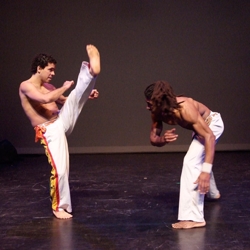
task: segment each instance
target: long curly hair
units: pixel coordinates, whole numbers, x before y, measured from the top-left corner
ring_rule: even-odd
[[[150,85],[145,89],[144,94],[147,100],[152,102],[152,106],[151,109],[153,113],[159,113],[165,116],[170,116],[174,114],[174,111],[180,109],[180,104],[176,100],[177,95],[174,92],[172,88],[168,82],[166,81],[160,80]],[[182,96],[183,95],[179,95],[177,96]]]

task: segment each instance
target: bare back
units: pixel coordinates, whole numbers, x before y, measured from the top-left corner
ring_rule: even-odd
[[[172,117],[163,117],[162,120],[165,123],[171,125],[177,125],[177,124],[184,128],[188,129],[193,130],[193,123],[197,122],[195,121],[197,117],[202,117],[204,121],[209,115],[211,111],[210,110],[210,109],[203,104],[191,98],[187,97],[177,97],[177,102],[180,103],[180,110],[176,110],[174,116]]]

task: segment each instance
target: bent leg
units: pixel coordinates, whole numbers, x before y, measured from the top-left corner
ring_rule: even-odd
[[[180,195],[179,202],[179,210],[178,219],[181,221],[172,225],[173,228],[189,228],[205,226],[204,213],[204,195],[200,194],[197,189],[197,184],[193,184],[198,177],[201,171],[202,163],[204,162],[205,150],[204,145],[200,142],[194,137],[192,142],[186,155],[184,159],[182,172],[181,177]],[[213,132],[216,138],[216,144],[224,129],[224,125],[222,120],[220,114],[212,112],[211,115],[212,119],[211,123],[209,127]],[[211,172],[210,179],[210,187],[209,194],[218,199],[221,196],[217,188],[214,177],[213,172]]]
[[[210,125],[209,126],[216,138],[216,145],[218,141],[224,130],[224,126],[223,122],[219,113],[216,113],[212,112],[212,120]],[[211,199],[215,199],[215,200],[220,198],[220,193],[218,189],[215,181],[213,172],[211,172],[210,177],[210,188],[208,193],[206,194],[207,198]]]

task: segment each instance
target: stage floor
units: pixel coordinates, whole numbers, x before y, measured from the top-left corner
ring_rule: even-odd
[[[71,155],[70,184],[73,209],[73,218],[69,220],[59,220],[52,216],[49,194],[49,187],[50,167],[47,162],[45,155],[21,155],[19,160],[12,164],[0,164],[0,195],[1,199],[0,214],[0,249],[20,249],[93,250],[149,250],[153,249],[172,250],[199,250],[250,249],[250,151],[242,152],[216,152],[214,167],[214,173],[218,188],[222,196],[220,200],[213,202],[205,201],[205,218],[207,223],[206,227],[186,230],[173,230],[170,224],[177,221],[179,186],[179,181],[184,153],[121,154]]]

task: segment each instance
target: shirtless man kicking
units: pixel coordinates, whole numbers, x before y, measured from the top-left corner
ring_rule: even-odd
[[[28,80],[21,82],[19,90],[19,94],[24,111],[35,130],[36,135],[35,142],[39,141],[43,145],[50,164],[52,168],[50,180],[50,193],[52,204],[52,210],[54,215],[60,219],[68,219],[72,217],[72,210],[69,183],[69,155],[66,135],[67,136],[71,133],[75,125],[79,115],[84,105],[88,99],[94,99],[98,97],[99,93],[94,87],[97,76],[100,72],[100,56],[96,47],[92,45],[87,45],[86,50],[89,58],[89,62],[83,62],[81,66],[76,86],[66,98],[63,94],[75,83],[72,81],[65,81],[63,85],[59,88],[55,88],[50,82],[55,74],[56,60],[50,56],[45,54],[39,54],[33,61],[31,67],[32,76]]]
[[[153,146],[163,146],[168,143],[176,141],[178,137],[175,127],[166,131],[161,135],[163,128],[163,123],[170,125],[178,125],[186,129],[193,131],[192,141],[188,150],[184,158],[180,184],[180,190],[178,218],[179,222],[172,224],[172,227],[178,229],[186,229],[198,227],[202,227],[206,225],[204,218],[204,194],[213,199],[217,199],[221,197],[217,188],[212,171],[212,167],[215,151],[215,145],[219,138],[223,132],[224,128],[223,122],[219,113],[213,112],[207,107],[201,103],[196,101],[191,98],[182,96],[176,96],[173,91],[172,87],[165,81],[157,81],[146,88],[144,92],[147,104],[147,109],[151,111],[152,125],[150,135],[150,141]]]

